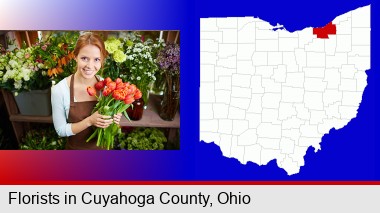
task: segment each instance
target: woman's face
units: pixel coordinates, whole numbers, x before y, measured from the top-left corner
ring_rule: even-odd
[[[80,49],[80,50],[76,58],[77,64],[77,72],[79,72],[84,78],[89,79],[93,77],[99,70],[101,67],[101,53],[100,49],[96,46],[89,44]]]

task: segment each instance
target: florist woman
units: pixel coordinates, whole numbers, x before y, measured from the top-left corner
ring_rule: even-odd
[[[119,124],[121,117],[121,112],[113,117],[99,114],[97,111],[92,113],[97,101],[95,96],[91,96],[87,93],[86,88],[93,85],[98,82],[100,77],[96,75],[104,63],[107,56],[103,40],[97,35],[88,31],[79,37],[74,50],[75,59],[77,63],[76,72],[63,80],[53,87],[51,95],[53,122],[58,135],[64,137],[69,137],[66,145],[66,149],[100,149],[96,144],[96,139],[86,142],[87,138],[94,132],[92,126],[102,128],[106,128],[113,122]]]

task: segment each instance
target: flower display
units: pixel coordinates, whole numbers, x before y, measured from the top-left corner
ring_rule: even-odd
[[[30,47],[23,47],[19,49],[15,49],[0,56],[0,87],[13,92],[17,95],[18,92],[30,90],[42,90],[50,88],[53,81],[57,82],[70,75],[75,70],[74,68],[76,64],[73,52],[76,40],[79,34],[76,32],[63,32],[51,34],[46,38]]]
[[[179,74],[180,70],[180,46],[177,44],[171,43],[166,45],[163,49],[159,51],[156,61],[158,63],[160,68],[166,72],[167,72],[172,75]]]
[[[103,115],[108,115],[112,116],[118,113],[123,113],[125,117],[129,119],[126,113],[126,109],[133,103],[135,99],[141,98],[142,94],[141,92],[135,85],[128,82],[124,82],[119,78],[114,81],[108,77],[101,81],[97,82],[93,87],[88,87],[87,91],[90,96],[96,96],[98,101],[93,111],[93,112],[97,111]],[[87,140],[87,142],[96,137],[97,137],[97,146],[104,148],[109,149],[113,148],[115,135],[116,135],[120,132],[120,128],[117,124],[113,123],[105,129],[101,128],[97,128],[91,136]],[[95,95],[99,92],[99,96]]]
[[[137,35],[126,40],[126,50],[127,58],[124,63],[127,69],[120,77],[124,79],[128,78],[131,82],[137,85],[144,93],[143,98],[145,105],[149,104],[148,103],[148,98],[149,84],[156,80],[155,73],[159,70],[155,60],[157,52],[164,44],[162,40],[158,40],[155,42],[150,39],[145,40],[141,37]]]
[[[143,98],[146,105],[147,103],[149,84],[156,80],[155,73],[159,68],[155,62],[156,55],[159,49],[164,45],[163,41],[158,40],[155,42],[151,39],[146,40],[136,32],[124,33],[119,37],[110,37],[105,42],[106,49],[110,55],[106,61],[103,74],[114,78],[121,77],[124,81],[128,81],[138,86],[143,93]]]
[[[171,43],[173,44],[169,44],[158,53],[158,56],[156,61],[159,65],[162,71],[164,77],[165,85],[165,91],[160,114],[160,117],[165,120],[173,120],[176,113],[179,105],[180,87],[180,45]]]
[[[23,91],[35,89],[46,89],[50,87],[51,83],[48,76],[46,71],[42,70],[43,64],[37,61],[34,54],[33,54],[36,48],[34,47],[31,47],[23,49],[15,49],[12,51],[2,55],[0,55],[0,87],[1,87],[16,94]]]
[[[72,74],[75,70],[76,62],[74,59],[75,57],[73,51],[75,47],[75,43],[79,36],[79,32],[56,32],[51,34],[50,34],[42,41],[35,44],[36,49],[35,50],[36,60],[44,65],[43,68],[47,70],[47,74],[53,80],[57,82]]]
[[[109,56],[106,60],[105,68],[104,69],[103,73],[112,78],[116,78],[119,77],[120,71],[121,63],[125,61],[127,57],[124,52],[123,49],[123,44],[121,40],[117,38],[113,37],[109,37],[104,43],[106,49],[109,54]]]

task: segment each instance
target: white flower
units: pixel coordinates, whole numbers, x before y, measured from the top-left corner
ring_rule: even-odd
[[[16,57],[20,58],[20,59],[24,57],[24,56],[23,52],[19,51],[16,53]]]
[[[137,53],[141,52],[141,49],[139,48],[135,48],[134,47],[133,52],[137,52]]]
[[[139,76],[135,79],[140,80],[141,80],[141,77]]]
[[[18,66],[18,63],[14,60],[10,60],[9,63],[10,66],[14,68]]]
[[[22,85],[22,80],[17,80],[19,81],[15,81],[14,84],[15,89],[20,89]]]

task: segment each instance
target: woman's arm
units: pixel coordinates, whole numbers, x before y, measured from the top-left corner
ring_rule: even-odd
[[[70,103],[66,103],[65,99],[65,95],[70,95],[64,93],[68,93],[67,88],[64,87],[67,86],[61,83],[56,85],[52,87],[51,92],[52,115],[55,129],[58,135],[62,137],[66,137],[74,135],[72,131],[71,124],[67,122],[67,115],[66,115],[69,109],[70,105]],[[66,81],[66,79],[63,80]]]

